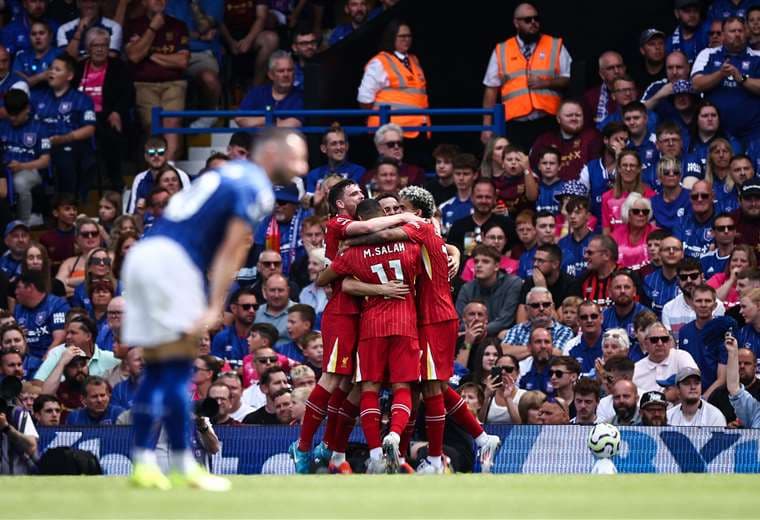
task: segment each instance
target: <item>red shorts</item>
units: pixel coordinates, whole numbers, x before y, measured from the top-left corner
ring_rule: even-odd
[[[325,314],[322,319],[321,330],[323,341],[323,357],[322,368],[323,372],[344,375],[354,375],[354,358],[359,334],[360,314],[347,315]]]
[[[458,320],[448,320],[448,321],[422,325],[418,327],[420,348],[422,353],[420,370],[422,381],[431,380],[448,381],[453,374],[453,369],[458,329]]]
[[[420,350],[417,338],[402,336],[388,336],[360,340],[358,347],[356,373],[356,382],[398,383],[419,381]]]

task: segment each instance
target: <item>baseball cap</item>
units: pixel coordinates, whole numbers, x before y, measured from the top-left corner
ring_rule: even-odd
[[[674,5],[675,9],[682,9],[691,6],[700,6],[701,4],[700,0],[675,0]]]
[[[17,228],[22,227],[28,231],[29,231],[29,227],[23,221],[19,220],[14,220],[7,224],[6,229],[5,227],[4,237],[6,237]]]
[[[299,198],[298,189],[294,183],[292,183],[285,185],[274,185],[273,188],[275,195],[276,201],[281,202],[292,203],[296,204],[299,202]]]
[[[676,374],[671,374],[668,378],[664,379],[660,379],[656,380],[657,385],[664,388],[670,387],[676,385]]]
[[[641,33],[640,38],[640,46],[642,46],[648,42],[648,41],[657,36],[665,38],[665,33],[657,29],[653,28],[648,28]]]
[[[667,407],[668,404],[663,393],[659,391],[650,391],[643,394],[640,401],[639,407],[643,409],[650,405],[661,405]]]
[[[686,379],[696,376],[701,380],[701,373],[698,368],[688,367],[684,367],[677,372],[676,378],[676,382],[680,383]]]
[[[693,88],[692,81],[683,79],[682,80],[678,80],[673,83],[673,95],[682,94],[697,94]]]
[[[588,197],[588,191],[586,187],[582,182],[578,181],[571,180],[565,182],[555,195],[555,199],[558,200],[565,196]]]
[[[742,197],[749,196],[760,196],[760,180],[753,178],[744,183],[741,188],[741,193],[740,193]],[[6,236],[8,232],[6,227]]]

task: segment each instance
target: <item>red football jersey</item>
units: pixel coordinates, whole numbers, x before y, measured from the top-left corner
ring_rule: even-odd
[[[448,254],[443,240],[438,234],[433,224],[407,224],[402,227],[412,242],[420,244],[421,248],[422,270],[417,282],[417,298],[418,320],[420,324],[426,324],[442,322],[458,318],[451,296],[451,287],[448,277]]]
[[[338,280],[332,284],[332,295],[324,309],[324,313],[329,314],[358,314],[362,311],[358,301],[354,296],[346,294],[342,291],[342,281]],[[337,216],[328,220],[326,228],[325,249],[326,258],[334,260],[337,255],[338,248],[341,241],[347,239],[346,229],[353,220],[347,216]]]
[[[331,266],[336,273],[345,276],[352,275],[360,281],[373,284],[386,283],[391,280],[399,280],[411,286],[412,290],[404,300],[394,299],[377,296],[367,297],[363,301],[360,329],[360,339],[389,336],[393,335],[402,336],[417,337],[417,321],[413,287],[420,268],[419,254],[421,248],[416,244],[409,242],[394,242],[390,243],[350,248],[334,260]]]

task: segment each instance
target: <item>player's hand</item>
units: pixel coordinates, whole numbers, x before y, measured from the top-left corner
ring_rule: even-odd
[[[397,299],[403,300],[409,294],[410,290],[409,286],[398,280],[392,280],[387,283],[378,285],[382,297]]]
[[[448,274],[449,280],[453,279],[459,271],[459,261],[451,256],[448,256],[447,259]]]

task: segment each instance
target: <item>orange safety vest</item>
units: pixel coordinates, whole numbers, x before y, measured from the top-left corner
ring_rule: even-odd
[[[381,52],[372,59],[378,59],[382,65],[389,79],[390,86],[377,92],[374,103],[373,108],[378,109],[380,105],[390,105],[392,109],[402,109],[429,108],[428,99],[426,91],[426,80],[422,69],[416,56],[409,54],[411,69],[410,71],[394,53]],[[430,118],[425,115],[405,115],[391,117],[391,122],[403,127],[412,126],[430,126]],[[380,125],[379,116],[370,116],[367,121],[367,126],[376,127]],[[407,138],[416,138],[420,132],[406,132],[402,134]]]
[[[545,78],[556,78],[560,76],[560,53],[562,46],[562,39],[545,35],[541,35],[532,54],[529,62],[525,59],[515,36],[496,46],[496,52],[499,75],[502,80],[501,96],[504,107],[506,121],[527,116],[536,109],[552,115],[557,114],[561,100],[560,94],[556,91],[549,89],[529,89],[528,84],[529,75]]]

